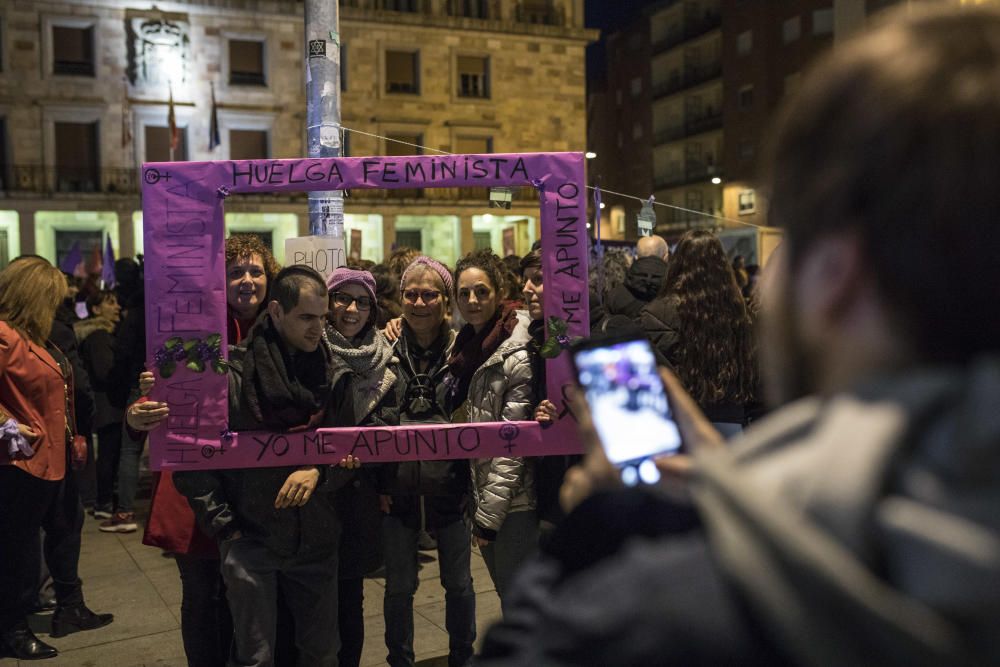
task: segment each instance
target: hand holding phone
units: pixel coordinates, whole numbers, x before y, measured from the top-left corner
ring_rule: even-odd
[[[672,416],[667,394],[657,368],[655,355],[648,341],[640,337],[630,336],[587,340],[574,347],[573,356],[577,377],[608,460],[619,469],[623,483],[631,487],[640,483],[653,484],[659,481],[660,473],[654,462],[654,458],[678,453],[682,443],[680,431]]]

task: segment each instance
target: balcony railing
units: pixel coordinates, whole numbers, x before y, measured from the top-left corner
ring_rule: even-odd
[[[716,112],[687,119],[685,123],[685,133],[689,136],[718,129],[722,127],[722,113]]]
[[[563,27],[568,26],[564,8],[541,2],[526,0],[520,0],[513,6],[513,16],[504,16],[501,0],[446,0],[441,6],[431,0],[340,0],[340,8],[352,10],[368,10],[428,15],[441,15],[450,17],[490,21],[513,21],[527,24]]]
[[[659,145],[683,139],[687,137],[722,128],[722,113],[714,112],[709,114],[704,114],[694,117],[688,116],[683,125],[667,128],[654,133],[654,145]]]
[[[701,15],[691,15],[685,16],[682,26],[678,29],[671,31],[663,38],[653,44],[653,54],[655,55],[671,49],[685,42],[701,36],[721,26],[721,13],[708,11]]]
[[[683,74],[672,76],[666,81],[654,85],[652,92],[654,100],[661,98],[720,77],[722,72],[722,66],[720,62],[707,65],[690,65],[685,68]]]
[[[69,167],[50,167],[38,165],[13,165],[8,168],[6,174],[1,174],[0,190],[9,193],[29,193],[33,194],[70,193],[133,194],[139,192],[138,169],[123,168]]]
[[[699,160],[686,160],[683,172],[676,171],[654,178],[654,185],[658,190],[707,181],[722,174],[719,166],[713,163]]]

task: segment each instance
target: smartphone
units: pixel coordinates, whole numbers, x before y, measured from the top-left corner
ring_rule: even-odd
[[[620,469],[623,483],[629,486],[656,483],[661,477],[654,463],[653,458],[678,453],[682,443],[679,429],[672,415],[666,391],[658,371],[654,352],[648,340],[640,337],[629,336],[586,340],[574,346],[572,353],[576,376],[592,415],[592,419],[609,461]]]

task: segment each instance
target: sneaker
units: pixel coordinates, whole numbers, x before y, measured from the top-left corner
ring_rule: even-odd
[[[116,512],[110,519],[101,523],[98,529],[103,532],[126,533],[136,532],[138,526],[135,520],[133,512]]]
[[[98,509],[95,509],[92,513],[95,519],[112,519],[113,515],[110,511]]]

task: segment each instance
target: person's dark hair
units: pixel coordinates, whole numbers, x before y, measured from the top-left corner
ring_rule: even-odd
[[[117,294],[115,291],[107,289],[103,289],[91,294],[85,301],[88,314],[92,317],[95,317],[94,308],[117,298]]]
[[[527,270],[535,268],[541,269],[542,263],[542,258],[541,250],[537,249],[530,252],[519,260],[518,272],[522,277]]]
[[[678,340],[674,356],[675,370],[689,392],[702,406],[723,403],[748,403],[755,398],[756,380],[756,358],[752,323],[723,246],[714,234],[703,229],[684,233],[670,259],[661,298],[672,299],[678,314]]]
[[[992,278],[1000,251],[1000,235],[992,228],[1000,205],[1000,85],[1000,11],[993,8],[909,7],[883,14],[880,28],[840,45],[817,65],[782,109],[765,159],[770,224],[784,228],[792,275],[816,241],[828,235],[853,236],[862,248],[864,263],[897,326],[919,359],[926,362],[964,362],[981,353],[1000,348],[1000,282]]]
[[[384,328],[389,320],[399,317],[402,312],[401,301],[399,291],[399,277],[394,275],[386,264],[376,264],[371,267],[370,271],[375,280],[376,287],[375,291],[378,308],[378,313],[375,326],[380,329]]]
[[[506,270],[500,258],[489,249],[479,249],[471,252],[458,260],[454,275],[456,291],[460,275],[465,271],[472,268],[481,270],[486,274],[497,293],[503,295],[507,287],[505,278]]]
[[[396,277],[397,282],[405,270],[413,260],[420,256],[420,251],[409,247],[404,246],[395,249],[385,263],[389,269]]]
[[[285,313],[289,312],[298,305],[301,291],[305,288],[312,288],[315,294],[325,299],[327,298],[327,291],[326,284],[322,276],[313,268],[303,265],[293,265],[286,267],[279,272],[269,290],[271,300],[276,301]]]
[[[523,297],[521,290],[523,283],[522,278],[521,263],[522,259],[516,255],[507,255],[500,259],[505,269],[505,279],[507,287],[507,295],[506,299],[509,301],[520,301]]]

